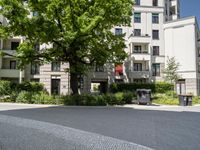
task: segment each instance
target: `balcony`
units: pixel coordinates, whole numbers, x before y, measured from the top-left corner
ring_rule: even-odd
[[[136,53],[132,53],[131,56],[131,60],[145,61],[150,61],[151,60],[151,56],[150,55],[147,51],[142,51],[144,52]]]
[[[20,72],[20,70],[10,69],[0,69],[0,77],[13,78],[19,78]],[[24,77],[24,71],[22,74],[22,77]]]
[[[129,43],[150,43],[151,41],[151,39],[149,35],[148,34],[144,35],[138,36],[132,34],[129,38]]]
[[[2,51],[7,54],[9,55],[5,55],[4,58],[11,58],[11,57],[16,55],[16,50],[7,50],[3,49]],[[10,55],[12,56],[9,56]]]
[[[150,72],[148,71],[131,71],[127,74],[129,74],[129,78],[149,78],[150,76]]]
[[[108,72],[93,72],[91,77],[97,79],[108,79]]]

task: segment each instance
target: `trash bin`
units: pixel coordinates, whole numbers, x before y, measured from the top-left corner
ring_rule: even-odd
[[[192,106],[192,95],[179,95],[179,105],[182,106]]]
[[[138,104],[151,104],[151,90],[149,89],[137,89],[136,94],[137,92],[137,98]]]

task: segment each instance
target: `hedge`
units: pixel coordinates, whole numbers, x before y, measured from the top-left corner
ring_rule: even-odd
[[[115,83],[111,84],[110,89],[110,91],[114,93],[119,92],[129,91],[134,92],[138,89],[151,89],[153,93],[166,93],[164,92],[173,90],[174,86],[173,84],[162,82],[159,82],[155,83],[148,83],[144,84],[130,83]]]

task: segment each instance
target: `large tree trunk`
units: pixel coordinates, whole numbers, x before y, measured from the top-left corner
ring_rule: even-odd
[[[72,91],[72,95],[80,94],[78,92],[78,74],[76,73],[70,73],[70,87]]]

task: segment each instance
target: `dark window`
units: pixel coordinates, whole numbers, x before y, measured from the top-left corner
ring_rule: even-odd
[[[152,33],[153,31],[152,35],[153,33],[153,39],[159,39],[159,30],[153,30]]]
[[[153,0],[153,6],[158,6],[158,0]]]
[[[134,48],[133,53],[141,53],[142,47],[139,45],[135,45]]]
[[[156,56],[160,55],[159,52],[159,46],[153,46],[153,55]]]
[[[152,76],[160,76],[160,64],[152,64]]]
[[[140,5],[140,0],[135,0],[135,5]]]
[[[32,75],[39,74],[40,74],[40,65],[37,63],[31,63],[31,73]]]
[[[142,71],[142,63],[134,63],[134,71]]]
[[[57,62],[52,62],[52,71],[60,71],[60,65],[61,67],[60,62],[56,61]]]
[[[152,16],[152,23],[158,24],[159,22],[159,14],[153,13]]]
[[[19,42],[11,42],[11,50],[17,50],[18,45],[19,47]]]
[[[10,69],[16,69],[17,65],[16,67],[17,64],[16,61],[10,61]]]
[[[137,23],[141,23],[141,13],[134,13],[134,22]]]
[[[122,28],[115,28],[115,35],[122,35],[123,31],[122,33]]]
[[[134,36],[141,36],[141,29],[134,29]]]

